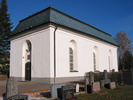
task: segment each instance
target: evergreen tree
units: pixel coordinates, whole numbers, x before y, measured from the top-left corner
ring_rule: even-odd
[[[7,14],[8,9],[7,5],[7,1],[5,0],[1,0],[0,5],[0,66],[1,64],[0,72],[3,74],[7,74],[7,72],[9,68],[9,57],[10,53],[9,55],[10,45],[10,41],[7,40],[8,36],[11,34],[11,30],[12,26],[11,28],[12,23],[10,22],[10,18],[9,14]]]

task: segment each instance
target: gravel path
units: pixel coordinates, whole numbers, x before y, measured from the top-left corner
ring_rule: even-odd
[[[26,81],[24,82],[18,82],[18,87],[19,93],[23,93],[34,92],[38,91],[49,90],[50,89],[50,85],[45,83],[40,83],[34,82]],[[6,81],[0,81],[0,96],[2,96],[2,94],[6,92]]]

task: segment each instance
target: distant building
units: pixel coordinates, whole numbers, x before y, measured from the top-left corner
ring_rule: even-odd
[[[18,25],[15,29],[11,38],[11,48],[10,71],[10,76],[13,76],[22,81],[28,80],[35,81],[42,81],[48,83],[58,83],[71,81],[75,81],[84,79],[85,72],[93,71],[93,72],[106,70],[111,71],[109,70],[115,69],[115,71],[119,71],[118,70],[117,51],[118,47],[111,35],[90,25],[83,22],[68,15],[53,8],[49,7],[20,21]]]

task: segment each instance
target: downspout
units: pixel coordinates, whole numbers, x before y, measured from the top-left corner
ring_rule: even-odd
[[[55,25],[54,36],[54,83],[56,83],[56,31],[58,27],[56,26]]]

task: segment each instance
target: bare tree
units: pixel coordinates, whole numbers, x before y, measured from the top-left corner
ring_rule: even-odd
[[[125,32],[118,32],[116,35],[116,39],[115,37],[117,44],[118,42],[119,47],[118,51],[119,61],[119,69],[122,70],[126,69],[125,66],[125,62],[128,62],[126,61],[125,61],[125,57],[127,57],[127,52],[131,53],[132,51],[132,49],[131,40],[129,40]]]

